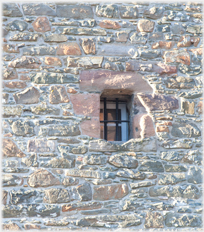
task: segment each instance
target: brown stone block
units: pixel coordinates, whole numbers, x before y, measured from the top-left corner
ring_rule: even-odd
[[[190,55],[189,53],[185,51],[180,51],[177,50],[173,51],[168,51],[164,53],[164,59],[166,63],[174,63],[172,62],[180,63],[188,65],[190,65]]]
[[[59,45],[57,49],[57,55],[81,55],[81,51],[79,45],[75,42],[69,42],[71,43],[61,44]]]
[[[142,117],[143,116],[147,114],[145,113],[140,113],[136,114],[133,118],[133,127],[132,125],[133,131],[133,138],[140,138],[141,136],[141,130],[140,121]]]
[[[14,45],[8,44],[3,44],[3,52],[12,53],[19,53],[19,48]]]
[[[188,47],[192,45],[194,45],[196,47],[198,44],[200,40],[200,38],[198,37],[192,37],[188,35],[184,35],[186,36],[182,36],[177,44],[177,47]]]
[[[17,88],[21,89],[26,87],[27,85],[25,82],[21,81],[11,81],[9,82],[4,82],[4,86],[8,88],[14,89]]]
[[[166,126],[157,126],[156,128],[156,132],[168,132],[169,134],[169,128]]]
[[[80,115],[88,116],[99,117],[100,105],[100,95],[98,94],[75,94],[70,96],[71,102],[72,102],[75,114]]]
[[[32,24],[33,27],[35,31],[40,32],[44,32],[51,31],[51,27],[48,19],[46,18],[48,17],[38,17]]]
[[[157,42],[153,44],[152,45],[152,49],[170,49],[174,46],[175,42],[173,41],[160,41],[158,42]]]
[[[28,185],[31,187],[46,187],[56,185],[60,185],[61,183],[60,181],[49,172],[46,170],[42,169],[38,169],[31,174],[28,179]]]
[[[129,190],[128,191],[128,186],[125,184],[118,184],[114,185],[104,186],[94,187],[94,191],[93,198],[95,200],[105,200],[116,199],[120,199],[127,195]]]
[[[197,106],[198,113],[201,114],[203,113],[203,101],[200,101]]]
[[[95,117],[91,118],[91,120],[87,120],[83,121],[80,125],[82,132],[82,134],[87,135],[91,137],[98,138],[100,138],[100,124],[99,117]]]
[[[45,57],[44,62],[46,65],[57,66],[62,66],[62,63],[60,59],[56,57]]]
[[[81,45],[83,49],[85,54],[94,54],[96,53],[96,49],[94,39],[84,38],[85,39],[81,39]]]
[[[81,72],[80,77],[80,83],[79,85],[81,90],[86,91],[101,91],[101,92],[105,89],[125,89],[130,91],[130,93],[137,92],[152,92],[152,88],[150,86],[142,77],[139,73],[135,72],[120,72],[118,71],[100,70],[85,71],[87,70]]]
[[[15,223],[8,222],[10,223],[6,224],[3,224],[3,230],[9,230],[14,231],[21,230],[21,228]]]
[[[12,140],[8,139],[3,139],[3,143],[2,150],[4,156],[11,157],[24,157],[26,156],[17,146]]]
[[[193,48],[195,49],[190,49],[191,52],[197,56],[197,55],[202,56],[203,52],[203,48]]]
[[[121,28],[121,26],[118,22],[109,20],[104,20],[100,22],[99,25],[100,27],[108,29],[117,29]]]
[[[148,94],[138,93],[137,95],[139,99],[148,112],[150,111],[159,110],[170,110],[177,109],[179,108],[178,101],[175,97],[165,95],[155,94]]]

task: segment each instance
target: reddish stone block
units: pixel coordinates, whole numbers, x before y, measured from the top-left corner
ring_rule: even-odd
[[[170,74],[177,73],[177,68],[176,66],[172,66],[162,63],[157,63],[157,65],[155,65],[154,70],[156,72],[160,74],[160,75],[165,74]]]
[[[198,104],[197,109],[198,107],[198,113],[201,114],[203,113],[203,101],[200,101]]]
[[[57,55],[81,55],[81,51],[79,45],[75,42],[69,42],[71,43],[61,44],[59,45],[57,49]]]
[[[164,58],[166,63],[174,63],[172,62],[180,63],[188,65],[190,65],[190,55],[189,53],[185,51],[180,51],[177,50],[173,51],[169,51],[164,53]]]
[[[67,91],[69,93],[74,94],[78,92],[76,90],[72,88],[68,88]]]
[[[182,36],[177,44],[177,47],[188,47],[192,45],[194,45],[196,47],[198,44],[200,40],[200,38],[196,37],[192,37],[188,35],[183,35],[185,36]]]
[[[118,22],[109,20],[104,20],[100,22],[99,25],[100,27],[108,29],[117,29],[121,28],[121,26]]]
[[[75,114],[80,115],[88,116],[99,117],[100,107],[100,95],[98,94],[74,94],[76,95],[71,95],[70,98],[73,105],[74,110]]]
[[[51,31],[51,27],[48,19],[46,18],[48,17],[38,17],[32,24],[33,27],[35,31],[40,32],[42,32]]]
[[[143,138],[152,137],[150,136],[155,136],[155,131],[154,124],[152,118],[148,115],[143,115],[141,118],[140,122],[141,130],[141,137]]]
[[[91,137],[98,138],[100,138],[100,124],[99,117],[95,117],[91,118],[91,120],[87,120],[83,121],[80,125],[82,132],[82,134],[87,135]]]
[[[200,55],[198,56],[202,56],[203,52],[203,48],[196,48],[194,49],[190,49],[191,52],[197,56]]]
[[[133,128],[132,126],[133,130],[133,138],[140,138],[141,136],[141,130],[140,121],[142,117],[143,116],[147,114],[145,113],[140,113],[136,114],[133,118]]]
[[[93,70],[91,71],[85,70],[81,72],[80,77],[80,83],[79,85],[81,90],[86,91],[101,91],[101,92],[106,89],[119,89],[123,90],[124,89],[128,90],[130,94],[134,92],[152,92],[152,88],[151,87],[142,77],[143,76],[136,72],[121,72],[105,70]]]
[[[168,132],[169,134],[169,128],[166,126],[157,126],[156,128],[156,132]]]
[[[4,82],[4,86],[8,88],[14,89],[17,88],[21,89],[26,87],[28,85],[24,82],[20,81],[11,81],[9,82]]]
[[[118,184],[114,185],[104,186],[94,187],[94,191],[93,198],[95,200],[103,200],[101,201],[115,199],[120,199],[126,196],[128,193],[129,192],[128,187],[126,184]]]
[[[20,232],[21,228],[15,223],[10,222],[7,224],[3,224],[3,230],[8,230],[15,231],[19,230]]]
[[[160,41],[158,42],[157,42],[153,44],[152,45],[152,49],[170,49],[174,46],[175,42],[173,41]]]
[[[24,157],[26,156],[17,146],[11,139],[3,139],[3,143],[2,150],[3,155],[9,157]]]
[[[45,57],[44,62],[46,65],[57,66],[62,66],[62,63],[60,59],[56,57]]]
[[[150,94],[138,93],[137,95],[139,99],[148,112],[156,110],[169,110],[178,109],[179,107],[178,100],[174,97],[165,95],[155,94]]]

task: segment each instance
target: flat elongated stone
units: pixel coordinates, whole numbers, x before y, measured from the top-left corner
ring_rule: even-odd
[[[19,32],[19,33],[14,35],[9,38],[10,41],[37,41],[39,35],[35,33],[27,32]]]
[[[103,140],[99,139],[101,140],[94,140],[89,142],[89,151],[103,152],[107,151],[109,152],[113,152],[119,150],[119,146],[116,145],[116,144]]]
[[[12,126],[12,130],[15,135],[20,136],[31,136],[35,134],[34,127],[34,125],[32,121],[24,121],[18,120],[14,122],[13,122]]]
[[[60,59],[56,57],[45,57],[44,63],[47,65],[54,66],[62,66],[62,63]]]
[[[124,178],[129,178],[137,180],[144,180],[146,176],[144,173],[140,172],[136,172],[136,173],[134,172],[130,169],[122,169],[122,171],[118,171],[116,175],[117,176]]]
[[[99,202],[92,202],[86,203],[78,202],[80,203],[75,203],[64,205],[62,207],[62,212],[70,211],[68,212],[75,210],[79,211],[84,210],[89,210],[98,209],[102,207],[102,204]]]
[[[2,150],[4,156],[11,157],[24,157],[25,155],[17,146],[11,139],[3,139],[3,143]]]
[[[18,20],[15,20],[11,22],[6,25],[6,29],[9,30],[14,31],[18,30],[16,31],[23,31],[27,29],[28,24],[26,22]]]
[[[167,88],[176,89],[190,89],[194,87],[196,85],[194,79],[189,77],[185,77],[179,76],[180,77],[172,78],[168,78],[165,83],[167,87]]]
[[[105,70],[101,70],[101,71],[96,70],[88,71],[86,70],[81,72],[80,76],[80,80],[81,80],[79,85],[81,90],[86,91],[101,91],[101,92],[105,89],[128,89],[128,90],[133,92],[137,92],[141,91],[141,85],[142,87],[142,91],[145,92],[152,92],[152,89],[148,83],[144,80],[140,74],[132,72],[118,72]]]
[[[193,123],[174,123],[172,126],[171,134],[176,137],[184,138],[187,137],[197,137],[201,136],[201,132],[197,126]]]
[[[65,42],[68,40],[67,36],[58,34],[53,34],[49,35],[45,35],[44,40],[45,42],[49,42],[50,43],[54,42],[58,43]]]
[[[107,34],[105,30],[101,29],[97,29],[85,28],[64,28],[62,34],[69,35],[79,35],[94,36],[106,35]]]
[[[15,223],[9,222],[10,223],[5,224],[7,223],[3,223],[3,230],[12,230],[17,231],[22,229]]]
[[[15,175],[8,174],[4,174],[2,179],[3,187],[7,187],[12,186],[22,185],[23,183],[23,179]]]
[[[48,171],[43,169],[38,169],[29,176],[28,181],[28,185],[31,187],[46,187],[55,185],[59,185],[62,183]]]
[[[12,217],[16,218],[22,216],[22,212],[24,207],[22,206],[24,205],[17,205],[19,206],[11,205],[5,205],[2,210],[2,214],[3,218],[14,218]],[[13,228],[16,229],[16,226],[9,226],[9,229]]]
[[[50,188],[52,189],[48,189],[44,191],[45,195],[43,199],[43,202],[46,203],[52,204],[59,203],[63,203],[70,202],[72,199],[68,190],[67,189],[55,188]]]
[[[73,156],[67,155],[66,158],[54,158],[47,162],[48,163],[41,164],[42,167],[51,168],[58,168],[62,169],[61,168],[65,169],[72,168],[75,166],[75,158]]]
[[[62,184],[65,186],[69,186],[78,185],[79,181],[78,179],[70,177],[66,177],[65,179],[64,177]]]
[[[105,200],[116,199],[120,199],[127,195],[128,193],[128,186],[125,184],[118,184],[116,185],[104,186],[94,187],[94,191],[93,198],[95,200],[100,200],[104,201]]]
[[[8,66],[11,67],[16,68],[37,69],[39,68],[41,63],[39,59],[32,57],[21,56],[23,57],[19,58],[18,58],[13,61],[10,62]]]
[[[202,223],[202,219],[201,216],[197,215],[192,215],[186,214],[184,215],[172,213],[168,213],[165,220],[165,225],[168,227],[185,227],[193,227],[193,228],[197,227],[201,227]]]
[[[150,9],[144,11],[144,16],[148,18],[154,19],[158,19],[162,17],[164,10],[164,8],[162,7],[155,7],[156,6],[149,8]]]
[[[201,194],[198,188],[194,185],[185,185],[181,186],[177,185],[178,186],[174,186],[154,187],[150,187],[149,193],[151,197],[163,196],[172,197],[179,197],[191,199],[197,199],[201,197]]]
[[[22,111],[23,107],[21,106],[3,106],[3,117],[14,116],[21,116],[23,109]]]
[[[194,34],[200,34],[201,33],[202,35],[202,26],[200,25],[188,25],[186,31],[187,32]]]
[[[123,153],[121,154],[112,155],[109,159],[109,163],[117,167],[130,168],[137,168],[138,164],[138,163],[137,159],[133,156],[127,155]]]
[[[56,51],[56,49],[52,47],[40,46],[38,47],[34,47],[28,48],[30,47],[25,47],[23,50],[23,55],[39,56],[50,55],[55,55]]]
[[[47,17],[38,17],[32,24],[33,27],[35,31],[40,32],[46,32],[51,30],[51,27],[49,21]]]
[[[108,5],[97,5],[96,10],[96,15],[100,17],[115,18],[119,17],[118,16],[118,7],[119,6],[110,4]]]
[[[121,6],[120,8],[120,12],[121,18],[127,18],[131,19],[133,18],[137,18],[139,14],[138,10],[136,6]]]
[[[150,151],[156,151],[157,149],[157,143],[155,139],[131,139],[125,143],[121,145],[121,149],[125,151],[130,151],[134,152],[143,151],[147,152]]]
[[[75,136],[80,134],[79,128],[78,125],[74,125],[73,123],[67,123],[69,124],[65,126],[63,125],[55,125],[51,127],[48,128],[48,135],[51,136]]]
[[[23,15],[18,7],[16,3],[7,3],[9,4],[3,3],[3,16],[12,17],[22,17]]]
[[[101,177],[99,172],[95,171],[83,170],[77,170],[71,169],[73,170],[67,170],[66,175],[69,176],[80,177],[89,178],[93,178],[100,179],[100,177]]]
[[[88,116],[99,117],[100,105],[100,98],[99,94],[74,94],[76,95],[71,95],[70,98],[71,102],[72,102],[75,114],[80,115]]]
[[[137,95],[139,99],[149,113],[149,111],[160,110],[170,110],[177,109],[179,108],[178,101],[175,97],[165,95],[153,94],[152,95],[148,94],[139,93]]]
[[[174,174],[169,174],[159,175],[159,177],[158,184],[161,185],[177,184],[178,183],[186,180],[185,175],[184,173],[176,173]]]
[[[161,159],[168,161],[179,161],[180,160],[179,153],[175,151],[171,151],[173,152],[162,152],[161,155]]]
[[[60,17],[70,18],[79,19],[89,18],[93,18],[93,12],[91,7],[90,6],[82,5],[57,5],[56,12],[57,16]]]
[[[34,87],[31,87],[27,88],[21,92],[19,92],[15,94],[14,93],[14,98],[17,104],[34,104],[39,102],[40,95],[39,91],[35,88]]]
[[[169,164],[168,166],[168,164],[163,167],[165,167],[165,171],[168,172],[186,172],[187,171],[187,167],[182,165],[171,165]]]
[[[108,29],[117,29],[121,28],[121,26],[118,22],[110,20],[104,20],[100,22],[99,25],[100,27]]]
[[[150,181],[144,181],[142,182],[134,183],[130,183],[130,184],[131,189],[134,189],[142,187],[148,187],[156,184]]]
[[[35,190],[32,190],[28,189],[30,190],[22,189],[22,188],[18,190],[12,190],[9,195],[10,195],[10,204],[14,204],[14,205],[18,204],[27,203],[34,203],[36,199],[37,200],[39,201],[39,198],[43,196],[40,196],[40,192],[39,192]]]
[[[57,49],[57,55],[81,55],[81,51],[79,45],[75,42],[71,42],[64,44],[60,44]]]
[[[35,153],[44,152],[50,152],[55,151],[55,145],[54,141],[43,139],[33,139],[35,140],[30,140],[29,139],[27,148],[28,152],[37,152]]]
[[[82,67],[87,69],[92,68],[90,69],[95,68],[100,68],[102,66],[103,58],[104,57],[97,57],[93,56],[95,57],[86,57],[78,58],[68,57],[67,61],[68,63],[68,67]]]
[[[27,212],[29,217],[36,217],[49,218],[58,217],[60,214],[60,207],[57,205],[48,205],[44,204],[46,205],[38,204],[28,204],[27,207]]]
[[[39,16],[40,15],[55,16],[56,14],[54,10],[52,8],[45,4],[41,3],[38,4],[34,3],[27,3],[29,4],[24,4],[22,5],[23,9],[25,15],[35,15]]]
[[[107,158],[105,156],[90,154],[92,155],[85,156],[83,160],[83,161],[85,164],[94,165],[104,165],[106,162]]]
[[[171,140],[167,142],[165,141],[162,146],[165,148],[170,149],[191,149],[193,145],[192,141],[189,139],[181,139],[179,140]]]
[[[79,80],[74,76],[69,74],[53,73],[36,73],[31,76],[31,81],[37,84],[61,84],[73,82],[77,82]]]
[[[126,45],[122,46],[119,44],[104,44],[103,46],[99,47],[98,51],[97,52],[98,55],[103,56],[128,56],[133,57],[135,55],[136,51],[137,51],[135,47],[131,45]]]
[[[150,161],[146,160],[145,162],[144,160],[139,168],[139,171],[150,172],[164,172],[164,169],[162,163],[158,161],[154,161],[152,160]]]
[[[22,89],[26,87],[27,85],[25,82],[21,81],[12,81],[8,82],[5,82],[3,83],[6,88],[15,89]]]

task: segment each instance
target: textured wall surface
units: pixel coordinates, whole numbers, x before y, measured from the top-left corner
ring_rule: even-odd
[[[99,3],[52,3],[48,4],[40,3],[13,3],[3,4],[3,161],[3,228],[9,230],[50,229],[54,230],[71,228],[96,229],[102,230],[123,228],[148,230],[152,228],[202,230],[202,106],[202,3],[141,3]],[[100,97],[103,91],[116,93],[118,90],[133,95],[130,110],[132,137],[129,141],[122,143],[113,143],[100,139],[100,126],[99,119]]]

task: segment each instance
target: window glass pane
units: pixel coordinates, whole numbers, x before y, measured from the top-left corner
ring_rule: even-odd
[[[116,141],[116,126],[112,125],[114,124],[110,125],[112,123],[108,124],[107,129],[107,140],[110,141]],[[118,141],[121,141],[121,128],[122,127],[118,126]]]
[[[107,120],[116,120],[116,109],[107,109]],[[118,120],[121,120],[121,111],[122,110],[118,109],[118,115],[119,113],[118,118]]]
[[[100,121],[103,121],[104,120],[104,116],[103,109],[100,109]]]

